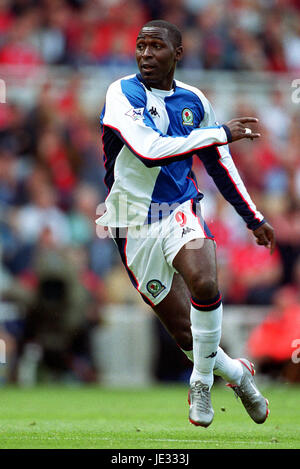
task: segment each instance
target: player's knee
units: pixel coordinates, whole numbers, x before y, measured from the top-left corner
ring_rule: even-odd
[[[218,286],[217,282],[215,278],[205,277],[207,278],[201,278],[198,277],[194,278],[190,286],[192,296],[196,298],[204,300],[208,300],[215,297],[217,295],[218,291]]]

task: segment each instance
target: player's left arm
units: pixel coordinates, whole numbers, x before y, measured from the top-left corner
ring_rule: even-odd
[[[274,254],[273,253],[275,249],[276,243],[275,233],[273,228],[270,224],[265,221],[265,223],[255,230],[253,230],[253,233],[256,238],[256,242],[258,245],[262,245],[270,249],[270,254]]]
[[[271,255],[274,251],[276,242],[275,237],[274,230],[270,224],[265,220],[263,215],[258,211],[247,190],[238,172],[230,153],[228,145],[220,147],[215,146],[196,152],[204,165],[208,173],[213,179],[220,192],[224,197],[235,209],[245,222],[247,226],[253,233],[256,239],[257,244],[262,245],[270,249]],[[206,115],[206,120],[203,125],[211,125],[215,124],[215,115],[210,103],[208,103]]]
[[[213,179],[216,185],[223,196],[235,209],[239,215],[243,218],[247,226],[253,233],[256,238],[257,244],[266,246],[273,254],[275,247],[275,235],[272,226],[265,220],[263,215],[258,211],[247,190],[240,176],[229,152],[225,147],[220,148],[215,146],[206,150],[196,152],[204,165],[208,173]]]

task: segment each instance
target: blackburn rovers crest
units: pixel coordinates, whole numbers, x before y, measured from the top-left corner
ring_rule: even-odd
[[[182,112],[182,121],[183,125],[187,125],[192,126],[194,125],[194,119],[193,112],[188,108],[184,108]]]
[[[151,295],[155,298],[166,288],[159,280],[153,279],[147,283],[147,289]]]

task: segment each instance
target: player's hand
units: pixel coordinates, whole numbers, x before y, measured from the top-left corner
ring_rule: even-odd
[[[232,141],[235,141],[244,138],[248,138],[252,139],[259,138],[262,134],[253,132],[248,128],[246,124],[249,123],[257,123],[259,119],[252,117],[239,117],[241,118],[236,118],[229,121],[224,124],[229,128],[232,137]]]
[[[265,223],[255,230],[253,230],[253,233],[256,238],[256,244],[264,246],[270,249],[270,254],[274,254],[273,253],[275,249],[276,242],[274,230],[272,226],[266,222],[267,223]]]

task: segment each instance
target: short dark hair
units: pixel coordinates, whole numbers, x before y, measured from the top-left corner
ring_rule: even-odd
[[[152,20],[143,25],[142,29],[145,27],[154,27],[163,28],[167,30],[170,38],[171,38],[172,42],[176,48],[177,47],[182,46],[182,36],[180,31],[179,28],[175,25],[167,21],[163,20]]]

